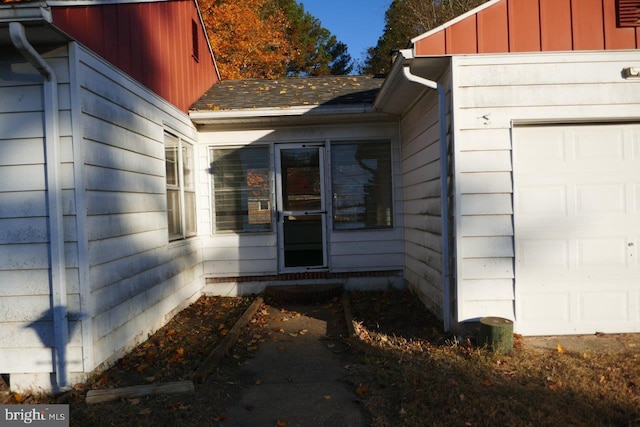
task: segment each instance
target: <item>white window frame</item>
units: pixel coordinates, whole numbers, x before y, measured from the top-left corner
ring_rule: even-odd
[[[197,217],[195,175],[195,145],[170,132],[165,131],[164,135],[165,145],[165,169],[168,161],[167,150],[170,143],[175,145],[177,167],[176,174],[177,183],[169,184],[168,180],[169,176],[168,173],[165,177],[167,196],[167,225],[169,242],[172,242],[186,239],[197,235]],[[171,235],[170,200],[170,192],[178,192],[179,230]],[[190,159],[185,159],[184,152],[190,148],[191,154],[191,163],[189,166],[190,175],[189,180],[185,179],[185,162]],[[190,207],[192,220],[192,229],[188,229],[188,221],[187,212]],[[187,201],[186,194],[192,194],[192,202]]]

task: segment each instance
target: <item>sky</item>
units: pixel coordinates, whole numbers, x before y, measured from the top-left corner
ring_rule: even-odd
[[[336,36],[338,40],[346,44],[350,55],[355,61],[364,62],[367,48],[375,46],[384,29],[384,14],[393,0],[298,0],[310,14],[319,19],[323,26]]]

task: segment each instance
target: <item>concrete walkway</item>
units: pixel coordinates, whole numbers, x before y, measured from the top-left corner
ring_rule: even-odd
[[[226,418],[221,426],[278,426],[282,427],[367,426],[368,422],[357,401],[358,397],[352,387],[347,384],[344,379],[346,372],[341,359],[342,343],[338,338],[346,333],[341,302],[312,305],[267,305],[265,342],[260,343],[257,355],[241,368],[238,380],[244,385],[241,397],[227,409]]]
[[[559,344],[564,351],[583,353],[609,351],[619,352],[623,351],[634,352],[640,352],[640,334],[595,334],[591,335],[542,336],[523,337],[522,342],[527,348],[546,350],[557,351]]]

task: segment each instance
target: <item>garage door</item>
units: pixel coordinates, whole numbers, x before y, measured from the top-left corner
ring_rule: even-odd
[[[514,201],[516,300],[516,330],[526,335],[569,334],[591,334],[597,332],[640,332],[640,270],[638,261],[640,238],[640,124],[601,124],[600,125],[534,126],[514,128],[513,137]]]

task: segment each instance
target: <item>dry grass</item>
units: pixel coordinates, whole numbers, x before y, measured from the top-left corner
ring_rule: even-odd
[[[439,321],[432,317],[410,293],[401,290],[376,293],[353,293],[351,297],[354,319],[357,323],[357,338],[353,339],[354,362],[350,367],[351,381],[361,386],[363,400],[376,426],[625,426],[640,416],[640,355],[636,352],[601,352],[585,354],[529,349],[517,340],[515,350],[510,355],[499,355],[441,333]]]

